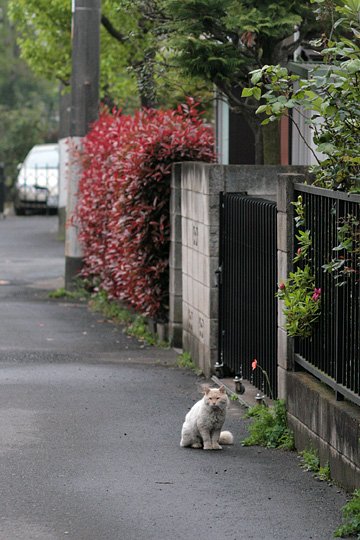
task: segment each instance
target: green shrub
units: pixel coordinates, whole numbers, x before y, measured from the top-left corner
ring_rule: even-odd
[[[318,480],[330,482],[331,480],[331,475],[329,463],[327,463],[323,466],[320,465],[320,459],[316,450],[310,448],[298,453],[302,461],[302,465],[301,466],[304,470],[309,471],[314,473],[314,477],[318,479]]]
[[[346,503],[342,509],[343,519],[344,523],[335,530],[334,536],[342,538],[350,536],[357,537],[357,539],[360,539],[360,488],[354,491],[352,499]]]
[[[302,464],[301,466],[304,470],[312,472],[316,472],[319,470],[320,464],[320,460],[317,453],[314,449],[306,449],[299,453],[300,459],[301,457]]]
[[[261,405],[257,405],[249,409],[246,417],[254,419],[249,428],[249,436],[243,442],[243,446],[248,446],[257,445],[272,448],[280,448],[290,450],[294,450],[294,440],[292,432],[288,428],[287,423],[285,402],[282,400],[276,400],[273,407],[268,407]]]
[[[190,353],[189,353],[185,351],[179,355],[176,363],[178,367],[192,370],[193,371],[198,375],[202,375],[202,371],[199,369],[197,367],[193,361]]]

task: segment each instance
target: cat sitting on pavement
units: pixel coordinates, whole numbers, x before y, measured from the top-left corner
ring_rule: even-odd
[[[205,393],[202,399],[195,403],[186,416],[182,428],[180,446],[184,447],[199,448],[206,450],[222,450],[221,444],[233,444],[233,435],[228,431],[220,432],[224,423],[226,415],[226,410],[229,405],[229,399],[223,385],[219,388],[211,388],[207,386],[203,388]]]

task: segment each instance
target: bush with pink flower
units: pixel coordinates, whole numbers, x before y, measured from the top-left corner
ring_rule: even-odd
[[[286,320],[285,327],[289,336],[296,337],[308,337],[312,335],[314,325],[320,316],[321,310],[321,289],[316,287],[314,274],[310,265],[310,252],[312,243],[310,231],[300,229],[304,224],[304,209],[301,195],[294,204],[296,215],[295,221],[298,228],[297,240],[300,245],[293,260],[297,266],[294,272],[290,272],[287,281],[279,284],[277,297],[283,301],[283,310]]]

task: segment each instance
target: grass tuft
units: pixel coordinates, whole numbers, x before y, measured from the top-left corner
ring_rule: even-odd
[[[202,375],[202,371],[199,369],[197,367],[193,361],[190,353],[186,352],[183,352],[178,356],[176,364],[179,368],[183,368],[192,370],[193,371],[198,375]]]

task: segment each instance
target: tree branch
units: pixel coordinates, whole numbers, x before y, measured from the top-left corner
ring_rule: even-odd
[[[106,16],[102,14],[101,17],[101,23],[108,33],[118,41],[123,43],[127,41],[129,38],[121,33],[116,29],[115,28],[110,21]]]
[[[303,141],[305,145],[310,151],[313,155],[317,163],[320,165],[321,161],[320,161],[312,147],[309,145],[301,131],[298,125],[294,120],[291,115],[290,116],[287,112],[286,115],[297,130],[298,134]]]

